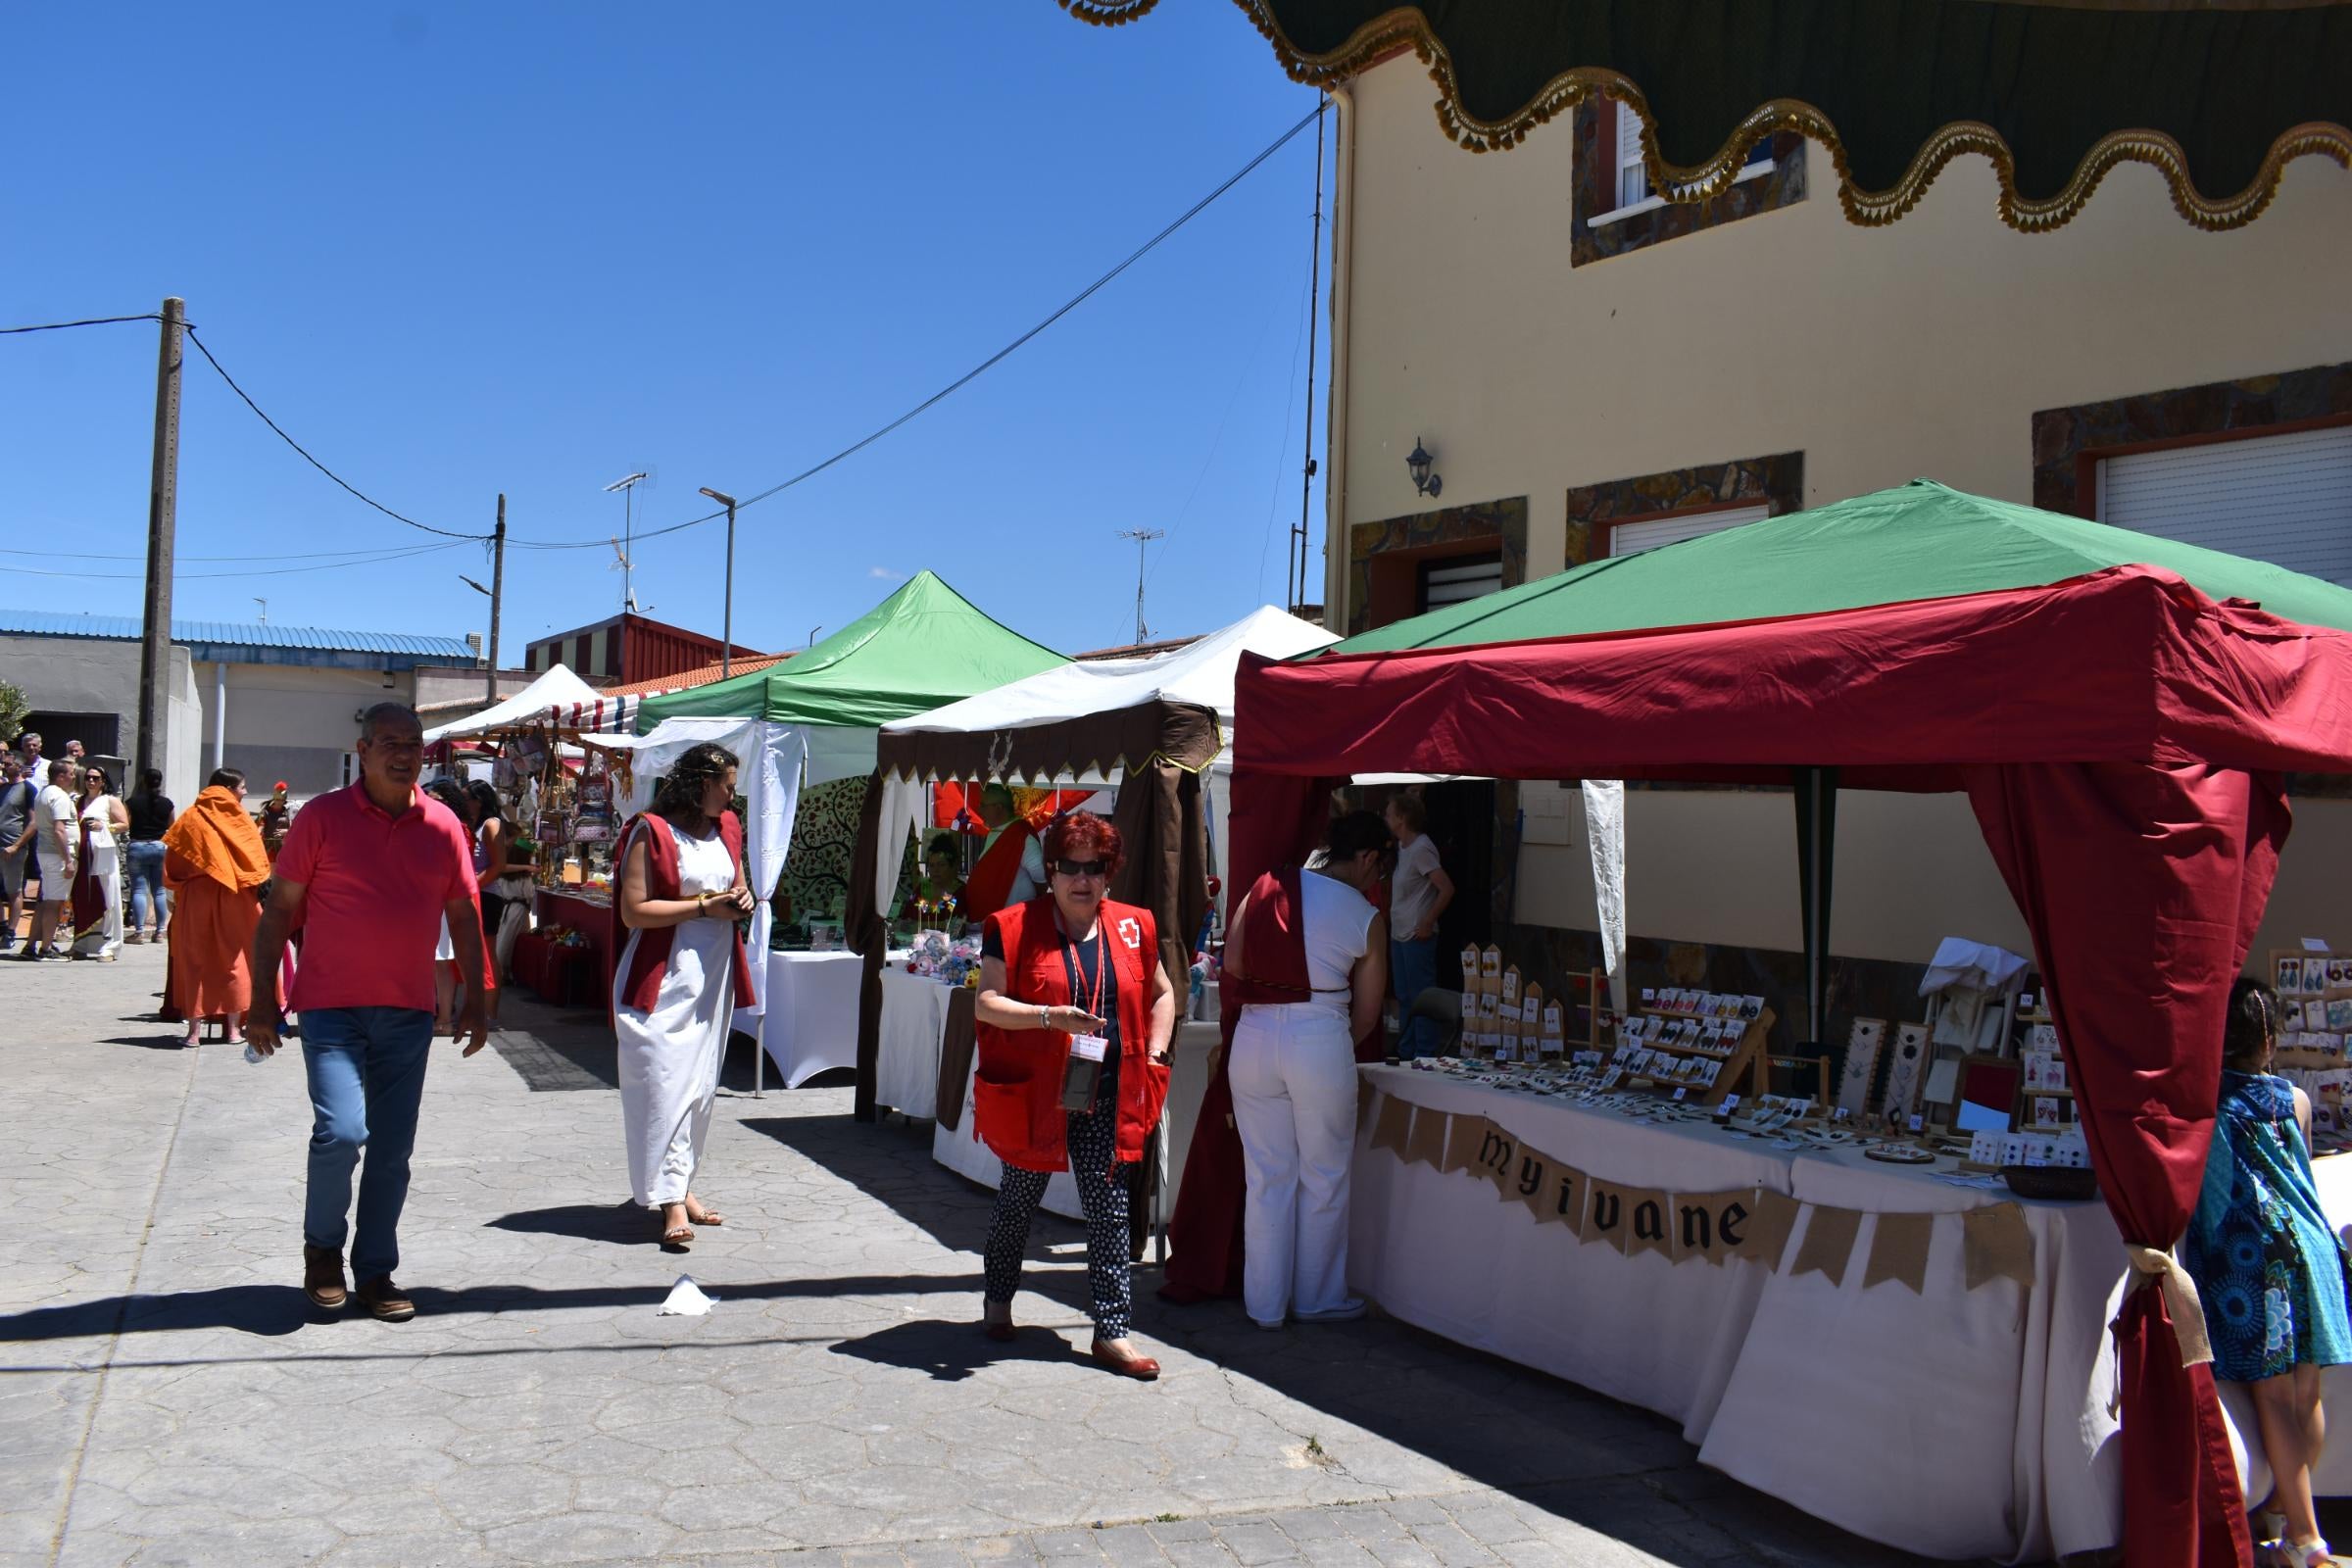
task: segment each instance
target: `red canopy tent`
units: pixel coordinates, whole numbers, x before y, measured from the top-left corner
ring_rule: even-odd
[[[2172,1326],[2190,1300],[2169,1257],[2200,1192],[2215,1104],[2224,1005],[2266,906],[2289,822],[2284,771],[2352,771],[2352,596],[2295,573],[1920,484],[1578,570],[1373,633],[1294,663],[1245,659],[1238,679],[1230,889],[1302,856],[1321,830],[1331,788],[1356,773],[1392,771],[1560,780],[1587,778],[1781,782],[1831,767],[1847,787],[1968,793],[1994,858],[2027,919],[2072,1072],[2100,1186],[2142,1276],[2118,1319],[2128,1557],[2134,1562],[2241,1561],[2247,1548],[2234,1468],[2208,1366],[2188,1365]],[[1171,1295],[1219,1295],[1238,1284],[1228,1092],[1220,1074],[1202,1110],[1172,1233]],[[1664,602],[1706,615],[1732,592],[1798,612],[1651,625]],[[2284,619],[2244,597],[2247,587],[2324,626]],[[2092,569],[2035,583],[2066,559]],[[1543,623],[1606,627],[1531,637]]]

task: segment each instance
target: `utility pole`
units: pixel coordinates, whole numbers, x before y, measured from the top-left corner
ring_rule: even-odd
[[[1330,101],[1326,94],[1317,110],[1317,162],[1310,261],[1309,333],[1307,357],[1308,368],[1304,416],[1305,431],[1300,518],[1297,531],[1297,588],[1290,605],[1294,612],[1303,609],[1308,578],[1309,506],[1312,479],[1318,469],[1312,443],[1317,314],[1319,283],[1321,204],[1323,195],[1324,115]]]
[[[1136,528],[1118,531],[1117,537],[1136,540],[1139,550],[1139,564],[1135,641],[1139,646],[1147,640],[1147,629],[1145,617],[1145,553],[1149,542],[1164,537],[1164,530]]]
[[[498,682],[500,620],[503,591],[503,569],[506,539],[506,498],[501,492],[498,497],[494,537],[494,560],[490,613],[487,666],[487,698],[494,706],[498,700]]]
[[[138,703],[136,768],[140,771],[162,766],[167,750],[165,733],[172,640],[172,596],[174,567],[176,488],[185,301],[172,296],[162,306]]]
[[[732,637],[731,633],[732,580],[737,502],[732,496],[708,487],[702,487],[700,493],[725,507],[727,515],[727,534],[724,598],[722,616],[722,681],[731,677]]]

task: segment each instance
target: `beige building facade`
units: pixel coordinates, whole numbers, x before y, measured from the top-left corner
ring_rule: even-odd
[[[1332,252],[1333,375],[1325,596],[1328,625],[1357,631],[1463,594],[1530,580],[1607,554],[1929,477],[1969,491],[2180,535],[2352,582],[2352,172],[2317,158],[2292,165],[2274,206],[2251,225],[2216,235],[2182,221],[2154,172],[2126,164],[2071,223],[2026,236],[2001,224],[1989,165],[1958,160],[1899,222],[1866,229],[1846,220],[1824,149],[1778,136],[1731,194],[1695,209],[1660,210],[1623,167],[1616,106],[1597,100],[1500,153],[1466,154],[1440,131],[1426,69],[1408,54],[1369,69],[1340,93]],[[1799,946],[1794,834],[1786,793],[1639,790],[1628,798],[1629,930],[1641,939],[1788,952]],[[1948,933],[2026,948],[2026,934],[1962,798],[1847,794],[1841,798],[1834,953],[1916,964]],[[1495,914],[1529,930],[1590,928],[1591,881],[1577,812],[1554,785],[1501,788],[1514,870]],[[2260,948],[2311,934],[2352,944],[2352,902],[2335,871],[2352,852],[2352,802],[2306,793]],[[2199,482],[2247,500],[2241,532],[2215,538],[2200,501]],[[1443,493],[1418,495],[1405,459],[1420,444]]]

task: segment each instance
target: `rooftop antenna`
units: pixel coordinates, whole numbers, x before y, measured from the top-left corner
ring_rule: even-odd
[[[1146,642],[1148,633],[1145,618],[1145,553],[1149,542],[1164,537],[1164,530],[1135,528],[1118,531],[1117,537],[1136,540],[1139,550],[1139,568],[1136,612],[1135,642],[1139,646]]]
[[[605,487],[605,494],[618,490],[624,495],[624,540],[615,542],[615,547],[620,556],[618,565],[623,574],[623,593],[622,608],[624,612],[635,612],[637,608],[634,599],[630,553],[633,549],[633,491],[638,484],[650,480],[650,471],[636,471]]]
[[[267,612],[268,602],[267,598],[256,596],[253,601],[260,607],[259,620],[263,624],[267,624]]]
[[[633,564],[620,539],[615,538],[608,541],[614,548],[616,559],[610,568],[622,571],[624,579],[623,612],[640,612],[628,582]]]

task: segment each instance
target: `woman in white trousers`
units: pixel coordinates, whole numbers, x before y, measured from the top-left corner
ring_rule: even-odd
[[[1244,1304],[1259,1327],[1276,1330],[1293,1314],[1301,1322],[1347,1321],[1363,1315],[1365,1303],[1346,1291],[1349,1182],[1357,1095],[1354,1043],[1379,1027],[1387,985],[1387,919],[1362,893],[1384,874],[1394,845],[1384,823],[1367,810],[1336,818],[1318,861],[1299,878],[1300,907],[1290,912],[1303,942],[1307,995],[1296,1003],[1250,1003],[1236,1023],[1228,1071],[1246,1179]],[[1245,954],[1252,900],[1245,900],[1230,925],[1228,954]]]

